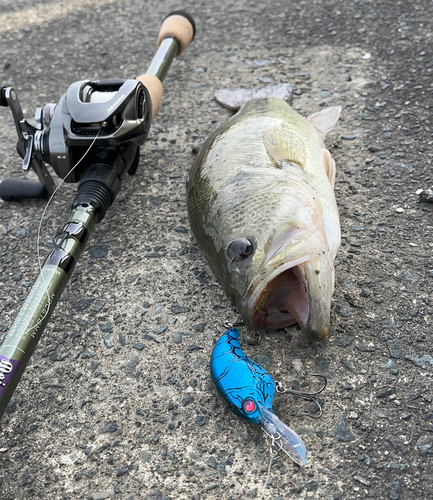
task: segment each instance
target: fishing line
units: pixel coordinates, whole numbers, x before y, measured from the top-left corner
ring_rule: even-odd
[[[272,467],[272,463],[274,456],[271,451],[270,457],[267,474],[264,484],[262,493],[261,500],[264,500],[265,492],[267,486],[270,475],[271,467]]]
[[[276,443],[278,441],[279,437],[277,433],[270,436],[272,441],[271,442],[269,450],[270,452],[270,457],[267,474],[264,484],[261,499],[259,500],[264,500],[265,493],[266,487],[267,489],[268,481],[270,476],[270,472],[272,467],[272,463],[274,459],[282,448],[281,443],[278,447]]]
[[[41,324],[48,314],[49,310],[50,300],[51,300],[49,292],[47,283],[46,283],[42,269],[40,251],[40,245],[42,226],[45,215],[49,206],[57,192],[62,185],[65,181],[65,178],[73,172],[87,155],[95,143],[99,136],[102,130],[102,127],[100,127],[98,132],[94,139],[80,159],[60,182],[47,202],[39,222],[37,238],[37,252],[39,271],[44,285],[47,298],[47,305],[45,308],[45,312],[42,318],[38,320],[38,322],[28,330],[25,332],[26,334],[36,329]]]

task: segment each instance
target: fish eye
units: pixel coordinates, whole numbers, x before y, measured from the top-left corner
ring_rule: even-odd
[[[227,256],[233,261],[241,261],[253,254],[254,250],[253,244],[249,239],[245,238],[239,238],[232,241],[229,245],[227,249]]]

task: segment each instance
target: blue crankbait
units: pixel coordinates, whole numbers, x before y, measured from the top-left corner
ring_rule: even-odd
[[[229,328],[218,341],[212,353],[210,367],[212,378],[220,394],[238,416],[252,423],[259,423],[264,431],[271,437],[278,450],[281,449],[295,462],[302,467],[307,461],[307,453],[305,445],[301,438],[291,429],[279,419],[272,409],[277,390],[276,383],[272,377],[265,369],[248,357],[243,351],[239,342],[239,330],[235,328]],[[288,392],[303,397],[307,395],[284,389],[282,392]]]

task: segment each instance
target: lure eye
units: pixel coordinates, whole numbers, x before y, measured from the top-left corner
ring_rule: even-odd
[[[245,238],[239,238],[232,241],[229,245],[227,250],[227,254],[229,258],[233,261],[241,261],[253,254],[254,250],[253,244],[249,239]]]
[[[248,399],[243,402],[242,407],[245,413],[249,414],[253,413],[256,409],[257,407],[256,403],[252,400],[250,399]]]

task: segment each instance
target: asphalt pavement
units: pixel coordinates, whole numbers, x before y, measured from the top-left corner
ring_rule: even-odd
[[[153,55],[162,18],[181,7],[194,17],[198,30],[192,45],[175,61],[165,81],[165,94],[135,175],[125,180],[122,190],[82,256],[0,424],[0,494],[2,499],[202,499],[359,499],[424,500],[433,499],[433,354],[433,204],[420,202],[420,190],[432,188],[433,4],[428,1],[237,1],[107,1],[75,0],[68,2],[0,0],[0,84],[15,87],[27,117],[32,118],[35,108],[57,100],[76,80],[134,77],[144,72]],[[213,346],[224,330],[224,321],[235,321],[238,316],[203,259],[191,233],[186,210],[185,179],[203,140],[232,114],[214,100],[214,90],[230,87],[256,88],[285,81],[297,85],[292,106],[305,117],[327,106],[342,105],[342,118],[325,140],[337,164],[336,195],[342,225],[342,244],[335,263],[336,281],[328,340],[309,345],[297,327],[264,334],[259,345],[248,345],[245,338],[255,332],[240,331],[243,349],[286,386],[314,390],[318,383],[308,374],[319,373],[328,378],[328,387],[322,395],[323,417],[313,421],[302,413],[315,407],[288,396],[278,396],[274,409],[279,417],[299,433],[308,447],[308,464],[300,469],[282,454],[274,459],[265,488],[270,458],[269,443],[260,428],[240,420],[223,405],[211,381],[208,367]],[[9,328],[38,273],[36,246],[38,225],[45,205],[40,199],[0,204],[0,342]],[[22,177],[22,162],[15,150],[15,132],[9,109],[0,108],[0,177]],[[76,185],[63,184],[44,217],[41,246],[43,255],[50,251],[52,234],[66,222]]]

